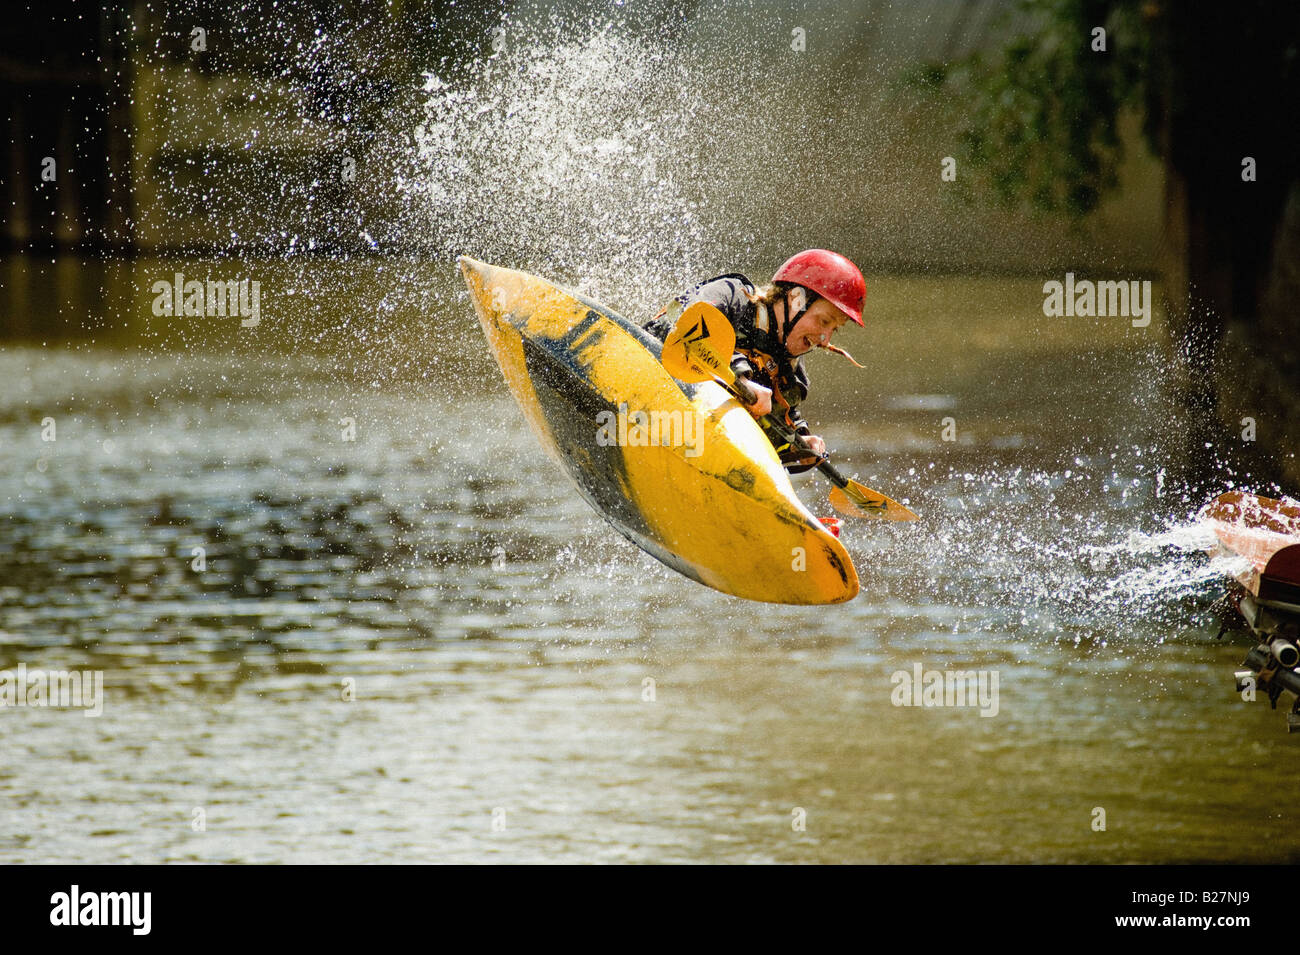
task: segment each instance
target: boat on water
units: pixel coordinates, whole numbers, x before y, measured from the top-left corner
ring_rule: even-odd
[[[525,418],[544,450],[562,466],[578,491],[605,520],[644,551],[685,576],[724,593],[751,600],[787,604],[834,604],[852,599],[859,591],[858,573],[842,543],[801,503],[768,437],[735,397],[713,382],[687,383],[672,377],[661,364],[662,343],[639,326],[597,302],[534,275],[461,257],[458,262],[488,343]]]
[[[1201,509],[1199,517],[1216,535],[1212,553],[1239,557],[1241,569],[1235,574],[1219,607],[1221,618],[1220,636],[1228,630],[1247,630],[1259,641],[1248,653],[1242,670],[1236,673],[1238,692],[1264,690],[1275,708],[1283,690],[1297,695],[1291,711],[1287,715],[1289,732],[1300,730],[1300,533],[1300,502],[1265,497],[1235,490],[1221,495]]]

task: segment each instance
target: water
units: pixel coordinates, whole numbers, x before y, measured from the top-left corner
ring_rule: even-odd
[[[851,83],[833,58],[790,59],[785,12],[759,3],[751,29],[703,18],[656,32],[511,20],[507,45],[454,51],[393,102],[369,103],[362,122],[322,109],[321,148],[356,153],[357,192],[341,199],[315,179],[249,182],[228,162],[141,182],[144,239],[229,243],[210,259],[4,260],[0,393],[0,666],[103,671],[104,713],[30,707],[0,709],[0,862],[415,862],[1087,862],[1296,861],[1289,795],[1298,760],[1279,714],[1232,692],[1243,640],[1215,642],[1210,610],[1228,566],[1210,563],[1167,449],[1184,424],[1165,397],[1162,322],[1044,318],[1041,280],[869,273],[868,328],[841,336],[867,370],[816,354],[808,413],[843,469],[918,510],[918,525],[845,524],[863,593],[833,609],[762,606],[719,595],[665,569],[600,522],[539,449],[488,356],[451,260],[456,253],[543,272],[640,318],[690,282],[737,268],[761,280],[789,253],[815,241],[871,260],[953,264],[987,245],[1006,261],[1110,261],[1112,228],[1089,244],[1051,224],[1008,230],[938,197],[924,118],[880,64],[908,38],[928,51],[933,36],[891,19]],[[294,137],[302,120],[293,85],[352,67],[331,27],[298,52],[277,93],[227,119],[231,149]],[[262,322],[154,317],[151,286],[175,275],[262,282]],[[998,709],[895,707],[893,675],[922,669],[996,672]],[[272,211],[327,209],[333,246],[423,249],[412,256],[239,258],[244,245],[314,251],[311,229],[280,235]],[[208,81],[139,65],[167,116],[203,115]],[[176,122],[154,131],[160,153],[183,165],[207,127]],[[800,494],[824,514],[826,485],[800,478]],[[810,19],[812,44],[848,32]],[[836,92],[810,117],[811,89]]]
[[[3,861],[663,861],[1098,862],[1294,859],[1285,794],[1297,760],[1278,713],[1235,697],[1230,677],[1245,644],[1214,641],[1208,610],[1223,570],[1198,553],[1206,538],[1187,520],[1196,505],[1160,490],[1160,437],[1172,420],[1152,377],[1158,351],[1135,331],[1103,323],[1066,332],[1041,316],[1035,282],[872,277],[877,335],[844,342],[870,365],[866,373],[816,355],[810,413],[849,472],[913,503],[920,525],[847,525],[845,540],[865,582],[857,600],[835,608],[770,607],[728,598],[672,574],[599,522],[537,447],[493,367],[459,360],[479,334],[467,309],[437,317],[437,334],[376,388],[364,353],[177,346],[180,320],[162,320],[148,348],[126,334],[98,345],[13,343],[0,358],[1,668],[100,669],[106,678],[103,716],[55,708],[4,711]],[[892,673],[923,668],[998,671],[998,715],[969,708],[894,707]],[[464,373],[448,394],[421,367]],[[824,484],[802,481],[803,498],[824,509]],[[971,361],[960,358],[982,336],[999,344]],[[40,440],[44,416],[56,418],[57,441]],[[942,441],[942,417],[955,418],[957,441]],[[1091,829],[1095,807],[1106,809],[1106,832]],[[343,441],[343,417],[356,420],[356,441]],[[171,265],[144,261],[133,267],[146,276]],[[953,322],[957,309],[990,317]]]

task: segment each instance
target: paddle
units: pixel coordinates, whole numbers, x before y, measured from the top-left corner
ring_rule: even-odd
[[[692,383],[712,381],[724,388],[747,406],[754,405],[756,398],[743,379],[738,379],[730,367],[730,361],[735,349],[735,331],[724,314],[710,303],[698,302],[691,305],[683,312],[662,348],[662,361],[666,370],[679,380]],[[917,516],[906,507],[875,491],[844,476],[828,462],[825,455],[817,455],[802,437],[773,415],[767,415],[757,420],[777,448],[790,444],[819,458],[816,467],[836,485],[828,497],[835,510],[847,516],[902,521],[916,520]]]

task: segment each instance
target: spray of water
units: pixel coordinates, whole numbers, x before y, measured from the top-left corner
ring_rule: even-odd
[[[693,96],[680,76],[663,76],[681,69],[642,43],[603,30],[584,42],[563,43],[484,61],[469,85],[453,85],[432,74],[426,77],[424,119],[415,132],[418,174],[400,180],[410,221],[449,252],[464,251],[497,263],[527,265],[546,274],[574,277],[588,290],[606,296],[618,287],[645,302],[643,288],[654,284],[656,268],[674,271],[681,280],[697,271],[704,244],[701,227],[681,186],[672,157],[671,124],[644,111],[643,98],[678,84],[683,91],[676,109],[688,113]]]
[[[446,257],[459,253],[532,270],[569,283],[632,315],[646,315],[681,289],[709,275],[757,265],[771,269],[787,251],[779,243],[791,226],[830,245],[826,224],[844,212],[832,165],[865,173],[864,137],[856,126],[827,143],[824,128],[834,128],[833,111],[852,109],[852,93],[827,99],[835,108],[812,116],[794,97],[810,98],[827,82],[817,59],[798,66],[798,83],[790,83],[792,67],[774,55],[772,38],[737,28],[713,35],[712,47],[628,33],[609,23],[576,29],[553,23],[534,28],[512,23],[509,42],[499,51],[426,73],[422,117],[413,137],[414,158],[399,181],[402,229],[420,235]],[[810,150],[808,129],[819,129],[820,145]],[[810,231],[806,203],[818,209]]]
[[[949,471],[925,491],[926,533],[905,539],[902,531],[894,533],[885,556],[892,562],[904,590],[917,600],[935,599],[967,609],[962,618],[964,627],[1031,627],[1036,631],[1074,639],[1088,633],[1103,641],[1140,621],[1143,631],[1150,623],[1171,628],[1185,626],[1186,608],[1178,606],[1184,599],[1204,596],[1205,585],[1222,572],[1204,559],[1202,552],[1213,540],[1191,519],[1156,521],[1142,511],[1149,504],[1138,477],[1132,477],[1122,486],[1101,490],[1089,462],[1079,459],[1075,467],[1057,471],[991,467],[973,471]]]

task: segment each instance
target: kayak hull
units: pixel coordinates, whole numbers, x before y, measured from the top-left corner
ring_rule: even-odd
[[[741,405],[715,384],[685,384],[669,376],[660,362],[661,343],[638,326],[589,299],[524,272],[497,267],[462,257],[459,262],[484,333],[511,391],[543,448],[562,466],[581,495],[624,536],[669,567],[709,587],[745,599],[792,604],[831,604],[852,599],[860,589],[856,572],[846,550],[800,502],[768,439]]]

